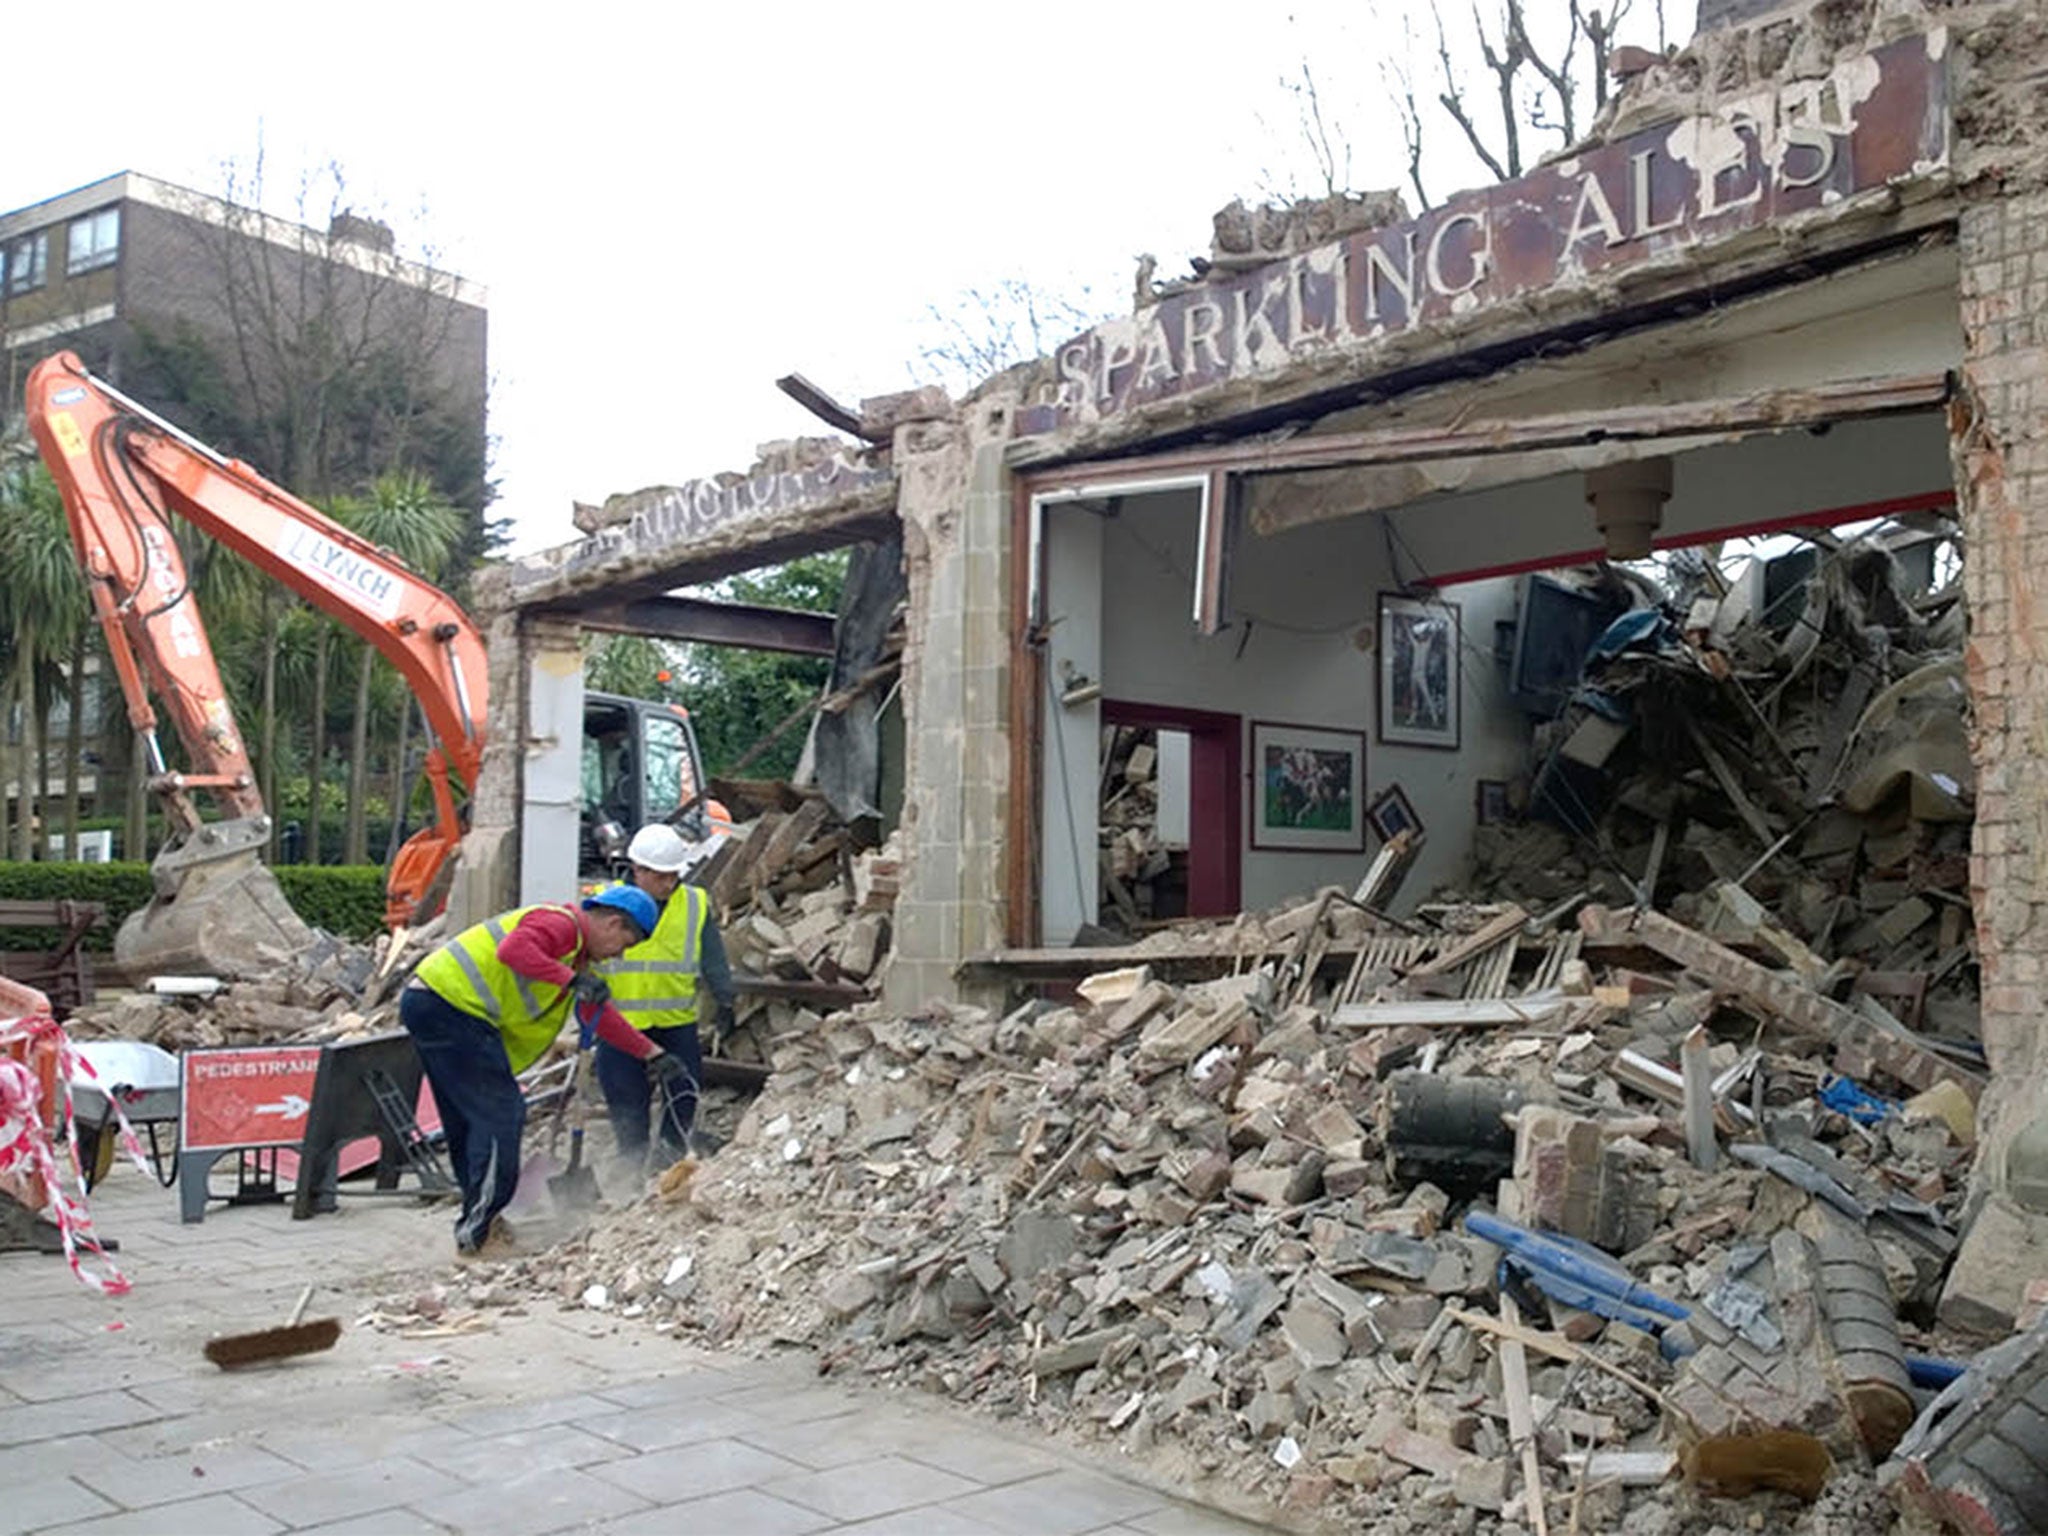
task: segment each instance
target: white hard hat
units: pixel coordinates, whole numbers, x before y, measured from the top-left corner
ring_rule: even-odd
[[[634,835],[626,849],[626,858],[630,863],[662,873],[680,873],[689,861],[688,848],[680,834],[668,824],[656,823],[644,826]]]

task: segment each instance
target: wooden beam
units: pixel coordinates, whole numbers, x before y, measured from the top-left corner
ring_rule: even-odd
[[[1405,974],[1407,979],[1414,980],[1452,971],[1519,931],[1529,919],[1529,915],[1520,905],[1511,905],[1508,909],[1491,919],[1469,935],[1453,944],[1432,959],[1414,967]]]
[[[1235,551],[1239,521],[1237,505],[1238,481],[1225,470],[1210,473],[1203,505],[1199,545],[1200,557],[1194,615],[1198,631],[1205,636],[1219,634],[1225,625],[1230,564]]]
[[[880,441],[866,430],[859,414],[842,405],[821,388],[798,373],[793,372],[776,380],[777,388],[820,420],[840,431],[867,441]]]

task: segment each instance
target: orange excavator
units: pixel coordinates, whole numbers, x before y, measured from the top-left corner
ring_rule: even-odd
[[[422,707],[438,743],[426,756],[434,821],[403,843],[388,874],[386,920],[393,926],[424,921],[441,909],[464,828],[456,791],[474,791],[489,701],[482,633],[455,601],[395,558],[237,461],[221,455],[87,372],[76,355],[65,351],[37,363],[27,381],[25,409],[42,456],[57,481],[100,625],[171,830],[152,867],[154,899],[124,922],[116,936],[115,960],[131,971],[197,971],[230,976],[268,968],[313,939],[260,857],[271,825],[169,522],[173,512],[355,632],[395,666]],[[585,717],[619,740],[608,754],[586,735],[586,796],[604,818],[585,830],[586,864],[623,840],[613,817],[654,819],[669,804],[686,831],[724,822],[723,808],[701,797],[704,780],[693,731],[680,708],[593,694]],[[669,794],[651,795],[632,748],[640,743],[669,768]],[[188,762],[173,770],[160,743],[152,695],[160,701]],[[674,744],[664,755],[644,716]],[[202,791],[219,814],[202,816]]]

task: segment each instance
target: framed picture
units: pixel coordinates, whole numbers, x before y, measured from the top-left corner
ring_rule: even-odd
[[[1399,785],[1389,787],[1373,800],[1368,810],[1368,818],[1375,833],[1383,842],[1389,841],[1402,832],[1421,833],[1422,827],[1419,817]]]
[[[1478,780],[1475,789],[1475,807],[1477,824],[1482,826],[1493,825],[1507,821],[1510,815],[1509,788],[1506,781],[1490,780]]]
[[[1460,622],[1458,605],[1437,599],[1384,593],[1379,595],[1379,667],[1378,712],[1379,739],[1384,743],[1456,750],[1460,743]]]
[[[1256,849],[1306,851],[1363,852],[1365,732],[1253,721],[1252,726],[1253,788],[1251,846]]]

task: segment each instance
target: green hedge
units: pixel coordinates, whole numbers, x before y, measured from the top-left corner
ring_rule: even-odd
[[[344,937],[368,940],[384,929],[386,871],[382,866],[294,865],[279,867],[275,872],[287,899],[307,923]]]
[[[109,924],[88,936],[87,947],[103,953],[111,949],[114,931],[128,914],[147,904],[154,890],[147,864],[136,862],[100,863],[50,862],[24,863],[0,861],[0,899],[70,899],[103,903],[108,910]],[[285,896],[307,923],[345,937],[367,940],[383,929],[385,871],[380,866],[287,866],[275,870]],[[50,929],[0,929],[0,949],[41,949],[52,947],[56,936]]]

